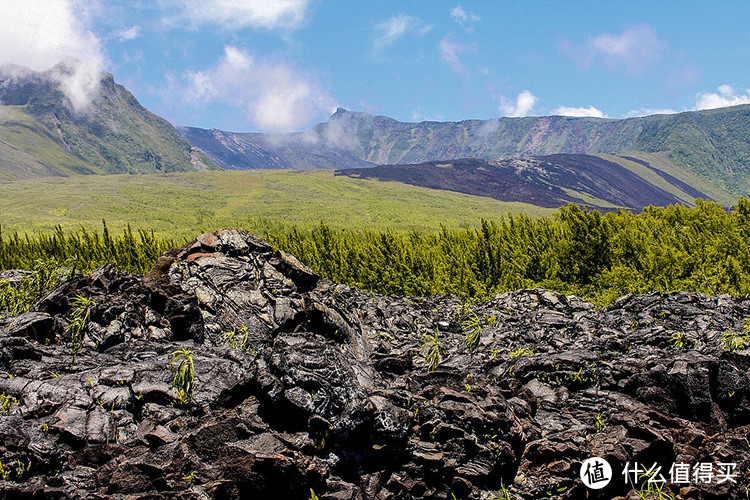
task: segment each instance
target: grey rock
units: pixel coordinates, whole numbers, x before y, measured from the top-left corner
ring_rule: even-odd
[[[62,330],[60,322],[48,314],[41,312],[27,312],[14,317],[5,328],[5,333],[10,336],[20,336],[29,338],[41,343],[47,343],[53,340]]]

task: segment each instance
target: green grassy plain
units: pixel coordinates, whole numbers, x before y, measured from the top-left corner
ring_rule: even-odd
[[[405,185],[337,176],[331,171],[225,171],[135,175],[92,175],[22,180],[0,185],[0,221],[3,233],[49,233],[58,225],[67,230],[83,226],[89,229],[101,229],[101,220],[105,218],[111,231],[117,233],[129,223],[133,229],[153,230],[160,237],[191,238],[200,232],[225,227],[237,227],[262,233],[276,231],[293,226],[303,229],[317,225],[322,221],[334,228],[385,230],[396,232],[421,231],[439,231],[442,225],[450,229],[478,226],[481,218],[492,220],[508,213],[525,213],[533,217],[552,215],[556,211],[521,203],[508,203],[487,198]]]

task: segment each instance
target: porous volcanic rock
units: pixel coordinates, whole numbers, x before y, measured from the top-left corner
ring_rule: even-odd
[[[579,477],[582,460],[595,456],[608,460],[615,476],[600,498],[635,497],[649,485],[625,483],[621,470],[635,463],[660,466],[667,483],[659,486],[675,498],[744,498],[750,464],[750,359],[747,352],[727,349],[721,335],[742,330],[750,305],[748,298],[681,293],[626,296],[603,310],[577,298],[539,289],[508,292],[477,306],[464,306],[454,297],[387,297],[324,281],[292,256],[276,250],[246,231],[220,230],[164,254],[145,278],[121,273],[108,266],[64,282],[25,314],[0,321],[0,463],[0,498],[213,498],[308,499],[314,494],[322,500],[438,498],[475,499],[499,498],[502,487],[514,498],[588,498],[596,492],[587,489]],[[668,471],[671,464],[737,464],[730,480],[671,484]],[[89,321],[83,346],[74,357],[68,325],[76,295],[91,298],[98,304]],[[180,402],[173,382],[179,361],[171,362],[182,348],[191,350],[196,376],[191,400]]]

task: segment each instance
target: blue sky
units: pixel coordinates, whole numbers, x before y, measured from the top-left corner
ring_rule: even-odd
[[[3,0],[7,14],[0,22],[0,64],[23,64],[40,71],[70,56],[110,72],[148,108],[177,124],[238,131],[284,131],[305,129],[327,118],[337,106],[384,115],[404,121],[445,120],[555,114],[622,117],[750,103],[750,6],[747,2],[649,1],[445,1],[201,0],[109,1],[51,0],[41,1]],[[71,95],[89,84],[84,72],[71,85]]]

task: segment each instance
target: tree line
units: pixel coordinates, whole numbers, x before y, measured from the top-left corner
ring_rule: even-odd
[[[295,228],[261,235],[275,247],[290,252],[327,279],[378,293],[397,295],[422,295],[455,294],[467,302],[486,300],[503,291],[540,287],[566,294],[575,294],[603,306],[624,294],[651,291],[669,292],[686,290],[708,293],[750,294],[750,200],[742,198],[730,212],[716,203],[698,200],[696,206],[647,207],[640,213],[621,211],[604,214],[573,205],[561,207],[554,217],[533,219],[524,215],[501,216],[496,220],[482,220],[479,227],[454,230],[444,228],[439,232],[398,234],[387,231],[338,229],[322,222],[311,229]],[[182,242],[154,237],[153,232],[125,230],[122,235],[112,236],[104,223],[103,235],[82,229],[68,234],[59,229],[48,235],[0,235],[0,268],[31,268],[37,260],[73,263],[79,269],[91,269],[107,262],[129,272],[145,274],[162,252]]]

